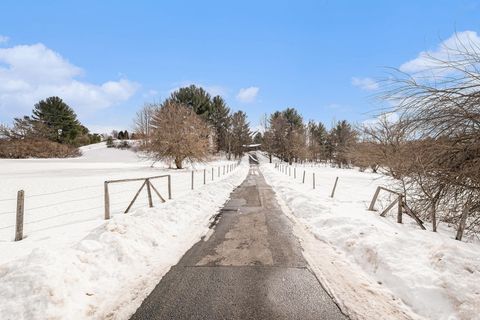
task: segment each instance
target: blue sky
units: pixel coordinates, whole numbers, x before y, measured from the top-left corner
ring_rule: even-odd
[[[130,128],[135,112],[144,102],[161,101],[175,88],[192,83],[204,86],[214,94],[221,93],[232,109],[246,111],[252,124],[257,125],[262,114],[289,107],[297,107],[306,119],[320,120],[328,125],[334,120],[364,121],[376,107],[374,99],[377,85],[375,81],[386,76],[384,67],[399,67],[413,61],[425,50],[436,51],[441,42],[459,32],[475,37],[480,30],[480,1],[251,1],[112,1],[17,1],[3,0],[0,4],[0,123],[10,123],[12,117],[29,113],[35,101],[50,95],[60,95],[76,110],[82,122],[96,131]]]

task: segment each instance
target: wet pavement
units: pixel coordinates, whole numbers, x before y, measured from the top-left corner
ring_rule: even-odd
[[[251,162],[250,172],[244,182],[234,190],[229,200],[219,214],[217,223],[206,237],[193,246],[183,257],[163,278],[134,314],[131,319],[309,319],[346,319],[332,299],[325,291],[303,257],[301,248],[297,238],[293,235],[291,221],[283,214],[272,189],[266,183],[253,158]]]

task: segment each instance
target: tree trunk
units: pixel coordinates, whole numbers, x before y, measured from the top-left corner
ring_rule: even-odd
[[[269,154],[269,162],[272,163],[272,156],[273,155]]]
[[[463,236],[464,231],[466,224],[466,220],[467,220],[470,208],[468,203],[468,201],[463,210],[460,221],[457,231],[456,238],[454,239],[461,241]]]
[[[436,215],[436,201],[434,201],[431,206],[431,212],[432,226],[432,230],[433,232],[437,232]]]
[[[175,160],[175,164],[177,169],[182,169],[182,167],[183,159],[178,157],[176,157]]]

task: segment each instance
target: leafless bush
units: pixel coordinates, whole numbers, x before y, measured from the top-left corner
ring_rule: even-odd
[[[191,109],[177,102],[166,101],[161,107],[156,108],[152,116],[151,125],[152,126],[150,143],[147,145],[146,149],[154,160],[173,160],[177,168],[182,168],[183,161],[187,159],[191,161],[202,161],[206,159],[209,153],[209,129],[204,120]]]
[[[403,164],[401,178],[413,206],[429,216],[435,231],[437,219],[458,225],[456,239],[461,240],[465,229],[470,232],[478,229],[480,216],[480,48],[473,42],[463,43],[458,41],[454,48],[444,48],[449,53],[448,58],[428,57],[430,68],[427,72],[410,75],[398,71],[387,81],[385,89],[381,97],[391,102],[396,106],[391,110],[400,116],[399,127],[410,137],[404,144],[404,150],[398,154]]]
[[[15,159],[32,158],[63,158],[81,156],[80,151],[76,148],[70,145],[61,144],[44,139],[0,139],[0,158],[11,158]]]

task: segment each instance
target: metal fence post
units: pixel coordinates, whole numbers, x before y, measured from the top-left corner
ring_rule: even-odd
[[[335,197],[334,196],[337,184],[339,178],[337,176],[336,178],[333,189],[332,188],[331,198]]]

